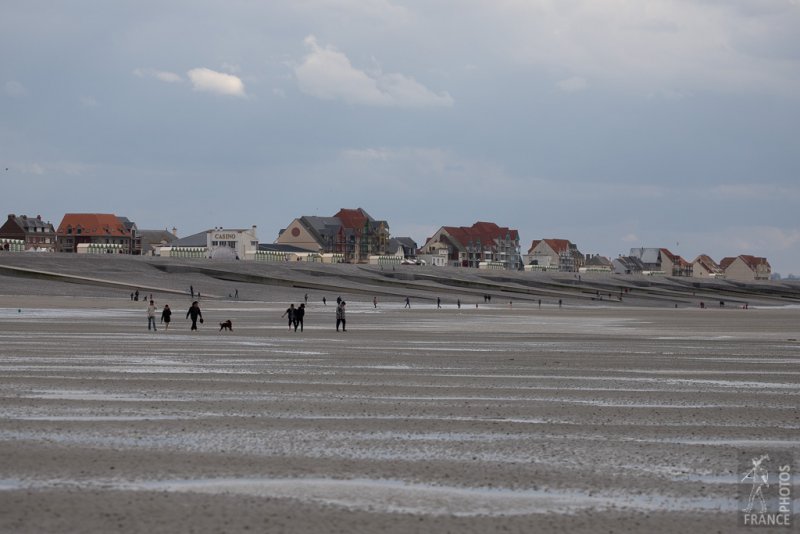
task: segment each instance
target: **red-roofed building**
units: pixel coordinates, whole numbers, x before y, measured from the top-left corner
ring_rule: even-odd
[[[714,261],[710,256],[701,253],[693,262],[693,272],[692,276],[704,278],[724,278],[725,274],[721,266]]]
[[[693,264],[688,262],[679,255],[674,254],[666,248],[660,248],[661,266],[661,270],[668,276],[684,276],[691,277],[693,270]]]
[[[126,254],[138,254],[137,245],[139,241],[136,234],[136,225],[126,218],[121,218],[111,214],[83,213],[69,213],[64,216],[56,232],[57,252],[77,252],[80,244],[109,245],[120,246],[119,252]]]
[[[748,281],[749,280],[769,280],[771,273],[771,267],[766,258],[749,255],[741,255],[736,257],[725,257],[720,263],[720,267],[724,270],[726,279]]]
[[[341,254],[346,262],[365,263],[369,261],[369,256],[386,254],[389,241],[389,226],[387,222],[373,219],[364,209],[340,209],[333,217],[303,216],[295,219],[284,229],[279,234],[276,244],[296,246],[311,251],[326,254]]]
[[[482,262],[489,262],[510,270],[515,270],[521,267],[521,262],[518,231],[507,227],[501,227],[491,222],[477,222],[469,227],[463,227],[443,226],[431,237],[426,242],[421,249],[422,254],[431,257],[446,257],[448,265],[478,268]]]
[[[527,264],[541,270],[557,270],[563,272],[577,272],[584,265],[585,259],[583,254],[578,250],[576,245],[565,239],[542,239],[533,241],[528,251]]]

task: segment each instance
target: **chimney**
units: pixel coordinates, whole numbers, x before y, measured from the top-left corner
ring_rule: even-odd
[[[173,226],[172,230],[172,234],[176,237],[177,237],[177,228]]]
[[[40,221],[42,220],[41,215],[37,215],[36,219]]]
[[[16,218],[16,215],[14,214],[9,214],[8,217],[9,220],[12,220]]]

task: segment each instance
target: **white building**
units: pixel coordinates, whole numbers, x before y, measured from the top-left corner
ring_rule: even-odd
[[[249,229],[235,229],[215,228],[206,232],[208,257],[214,259],[245,259],[254,256],[255,252],[258,248],[258,239],[256,231],[256,225]]]

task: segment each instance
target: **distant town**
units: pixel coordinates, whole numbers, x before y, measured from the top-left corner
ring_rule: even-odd
[[[362,208],[340,210],[330,217],[301,216],[289,222],[272,243],[260,243],[256,226],[244,229],[217,227],[192,235],[179,237],[177,229],[153,230],[141,229],[127,217],[100,213],[66,213],[57,228],[39,216],[10,214],[0,229],[0,252],[26,252],[96,254],[125,254],[181,258],[222,259],[264,262],[292,262],[354,263],[386,266],[405,265],[451,266],[477,269],[595,273],[681,277],[722,278],[733,280],[769,280],[773,274],[767,258],[743,254],[721,258],[719,263],[704,253],[690,261],[660,246],[631,248],[628,255],[610,258],[597,254],[583,254],[571,240],[560,238],[534,239],[524,254],[518,230],[490,222],[477,222],[470,226],[442,226],[420,246],[411,237],[391,236],[388,221],[375,219]]]

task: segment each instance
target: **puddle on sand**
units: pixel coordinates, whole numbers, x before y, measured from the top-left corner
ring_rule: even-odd
[[[736,505],[734,500],[723,498],[709,498],[703,499],[631,494],[590,495],[584,492],[563,490],[518,490],[487,488],[470,488],[409,483],[393,480],[358,479],[344,480],[318,478],[314,479],[204,479],[155,481],[125,484],[116,489],[131,490],[184,492],[211,494],[232,494],[262,497],[295,499],[375,512],[462,516],[501,516],[543,513],[574,513],[585,509],[603,510],[616,508],[623,509],[658,510],[732,510]]]

